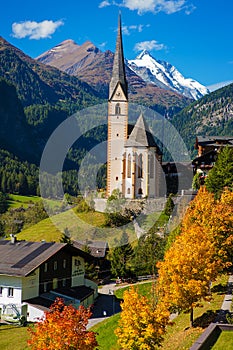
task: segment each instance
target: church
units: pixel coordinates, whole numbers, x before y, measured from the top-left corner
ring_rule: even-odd
[[[111,195],[113,190],[118,189],[124,198],[130,199],[145,198],[154,198],[159,197],[162,156],[161,152],[149,130],[143,114],[140,114],[133,128],[128,123],[128,87],[126,77],[122,39],[121,18],[119,14],[118,26],[118,30],[111,81],[109,85],[108,114],[108,128],[107,151],[107,196]]]

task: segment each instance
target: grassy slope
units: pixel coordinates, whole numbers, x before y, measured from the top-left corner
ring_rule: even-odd
[[[12,208],[25,207],[25,208],[32,204],[40,201],[41,199],[40,197],[36,196],[29,196],[15,195],[11,194],[10,193],[9,198],[7,201],[10,210],[11,207]]]
[[[85,232],[92,229],[92,225],[97,227],[102,225],[104,222],[104,214],[98,213],[79,213],[78,217],[72,209],[46,219],[24,230],[17,235],[18,239],[23,239],[33,241],[39,241],[43,239],[47,241],[53,241],[60,242],[61,234],[67,226],[73,239],[85,239],[86,237]]]

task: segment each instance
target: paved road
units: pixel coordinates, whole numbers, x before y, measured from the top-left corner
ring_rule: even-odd
[[[227,312],[231,311],[231,306],[233,298],[233,275],[232,275],[230,276],[229,277],[228,284],[228,288],[227,293],[224,298],[221,308],[216,318],[215,322],[218,323],[227,323],[226,316]]]
[[[115,290],[119,288],[119,287],[114,284],[116,283],[110,283],[112,284],[103,285],[99,290],[99,295],[95,302],[93,310],[93,314],[91,318],[88,323],[88,327],[86,328],[89,328],[109,317],[121,311],[120,304],[120,300],[115,297],[114,292]],[[121,288],[123,287],[125,286],[121,286]]]

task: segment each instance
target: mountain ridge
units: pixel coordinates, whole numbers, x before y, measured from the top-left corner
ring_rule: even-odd
[[[154,84],[161,84],[162,87],[171,89],[177,92],[181,93],[185,96],[196,100],[200,98],[209,93],[208,89],[195,80],[190,78],[185,78],[173,65],[168,62],[161,60],[156,60],[151,54],[148,50],[144,50],[133,60],[128,60],[127,62],[130,68],[134,71],[146,81],[150,82]]]
[[[69,39],[59,44],[37,57],[36,59],[42,63],[49,64],[69,74],[76,76],[83,81],[94,87],[99,92],[103,98],[108,98],[108,88],[112,73],[113,61],[114,55],[110,50],[102,51],[89,41],[86,42],[81,45],[77,45],[73,40]],[[144,103],[160,112],[161,110],[172,109],[176,104],[179,110],[190,103],[190,99],[183,96],[176,91],[166,90],[159,83],[157,87],[154,84],[145,82],[143,79],[126,65],[126,77],[128,81],[129,93],[129,100],[136,103]],[[164,109],[160,107],[164,105]]]

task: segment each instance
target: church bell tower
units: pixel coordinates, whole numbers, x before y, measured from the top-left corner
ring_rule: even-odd
[[[125,69],[123,49],[122,39],[121,18],[119,14],[118,25],[118,30],[112,75],[109,87],[108,114],[108,129],[107,152],[107,196],[110,196],[114,189],[118,189],[123,192],[124,181],[123,177],[125,172],[123,168],[123,160],[124,147],[128,134],[128,88],[125,73]]]

